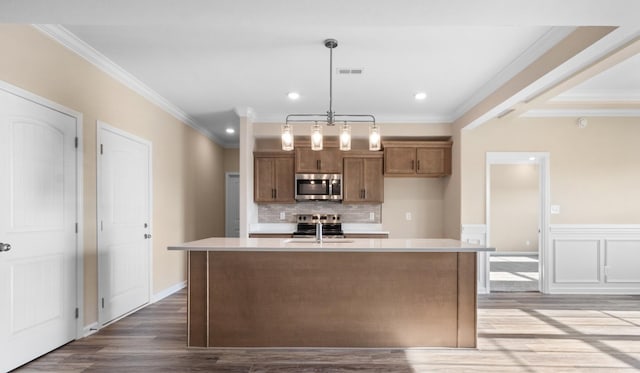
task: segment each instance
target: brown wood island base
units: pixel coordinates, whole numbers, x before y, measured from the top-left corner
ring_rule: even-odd
[[[183,246],[188,252],[188,346],[199,347],[452,347],[476,348],[476,251],[428,252],[407,250],[399,252],[321,250],[292,251],[233,250],[223,251],[199,250]]]

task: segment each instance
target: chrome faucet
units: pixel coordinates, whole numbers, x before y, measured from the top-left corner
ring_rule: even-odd
[[[321,243],[322,241],[323,234],[322,233],[322,226],[323,226],[322,222],[318,221],[316,223],[316,233],[315,238],[317,243]]]

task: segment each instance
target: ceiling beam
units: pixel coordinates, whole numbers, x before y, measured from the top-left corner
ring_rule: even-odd
[[[528,66],[456,120],[453,123],[455,130],[472,129],[492,119],[509,110],[513,110],[513,106],[523,101],[530,101],[524,93],[531,96],[532,92],[526,92],[528,88],[559,67],[615,30],[617,27],[603,26],[588,26],[577,28],[566,37]]]

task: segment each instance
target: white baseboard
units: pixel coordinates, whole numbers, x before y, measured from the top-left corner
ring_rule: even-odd
[[[83,335],[82,333],[83,338],[87,337],[97,332],[99,328],[97,322],[95,322],[85,326],[83,329]]]
[[[150,303],[154,303],[159,301],[183,289],[187,286],[187,281],[183,281],[179,283],[169,287],[153,295]]]

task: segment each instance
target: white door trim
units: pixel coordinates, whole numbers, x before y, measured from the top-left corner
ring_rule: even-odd
[[[230,178],[233,176],[237,176],[239,180],[239,172],[226,172],[225,175],[225,236],[229,237],[229,227],[230,215],[228,207],[229,202]],[[238,202],[238,210],[239,208],[239,200]]]
[[[539,288],[540,292],[545,293],[549,292],[548,262],[546,255],[548,246],[549,233],[550,211],[550,184],[549,161],[550,154],[547,152],[487,152],[486,156],[485,183],[485,207],[486,241],[487,245],[491,244],[490,231],[490,201],[491,188],[490,166],[497,164],[537,164],[539,167],[539,191],[540,195],[539,202],[540,204],[539,209],[540,213],[539,220],[539,246],[538,250],[539,260]],[[490,286],[489,275],[490,277],[490,264],[486,263],[486,273],[484,274],[487,286]],[[490,259],[490,255],[486,255],[487,261]]]
[[[152,203],[153,199],[152,169],[153,155],[152,143],[148,140],[134,135],[110,125],[97,119],[96,124],[96,182],[97,188],[96,199],[97,203],[96,212],[96,245],[98,253],[98,261],[100,256],[100,237],[101,239],[100,219],[102,215],[99,200],[101,193],[102,172],[100,159],[101,147],[100,148],[101,141],[100,132],[104,129],[134,141],[146,144],[149,148],[149,172],[148,176],[149,194],[148,207],[149,205],[149,221],[150,231],[153,231],[153,207]],[[149,285],[148,304],[152,303],[153,295],[153,235],[147,242],[148,261]],[[98,293],[97,299],[98,317],[97,328],[99,329],[104,326],[103,321],[102,308],[100,302],[102,291],[100,284],[100,276],[98,272]],[[116,321],[127,315],[136,311],[136,309],[112,321]],[[97,267],[99,269],[99,263]]]
[[[83,245],[84,233],[83,206],[84,208],[83,189],[83,136],[82,134],[83,114],[40,96],[0,80],[0,89],[7,92],[69,116],[75,118],[77,143],[75,172],[76,176],[76,215],[77,223],[76,246],[76,307],[78,310],[78,316],[76,320],[76,339],[81,339],[84,335],[84,259]]]

